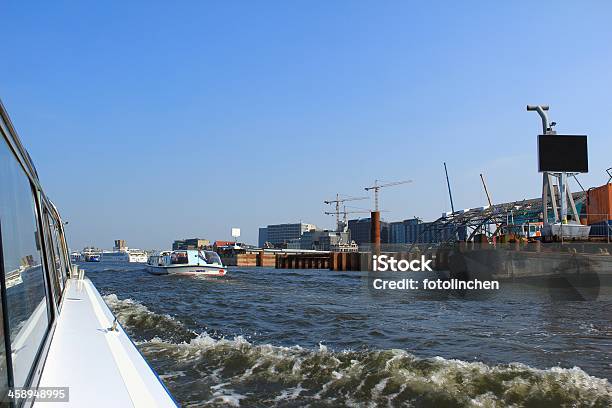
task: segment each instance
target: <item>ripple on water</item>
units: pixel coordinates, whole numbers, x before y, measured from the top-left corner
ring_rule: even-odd
[[[321,344],[316,350],[297,346],[285,347],[268,344],[254,344],[242,336],[216,338],[205,332],[196,334],[172,316],[155,313],[133,299],[120,299],[115,295],[106,295],[105,299],[126,329],[145,339],[138,342],[138,347],[181,403],[186,406],[286,406],[318,403],[337,406],[392,405],[405,404],[419,406],[579,406],[608,407],[612,399],[612,387],[607,380],[590,376],[578,367],[541,370],[518,363],[496,365],[441,358],[420,358],[402,349],[333,351]]]

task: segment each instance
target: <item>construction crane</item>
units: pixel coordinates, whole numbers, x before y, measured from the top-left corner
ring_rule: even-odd
[[[374,192],[374,207],[375,211],[379,211],[379,192],[381,188],[389,187],[404,184],[411,183],[412,181],[413,180],[408,180],[393,182],[388,183],[379,185],[378,182],[380,180],[375,180],[375,181],[374,185],[370,187],[366,187],[365,190],[368,191],[373,190]]]
[[[336,231],[340,232],[345,231],[347,226],[348,226],[348,214],[368,214],[371,212],[368,210],[346,211],[346,205],[341,212],[337,213],[328,211],[325,211],[325,215],[336,215],[337,218],[341,215],[338,213],[342,213],[342,223],[340,223],[339,217],[338,220],[338,230]]]
[[[335,204],[335,213],[329,213],[331,214],[335,214],[336,216],[337,230],[339,231],[341,230],[340,219],[340,204],[349,201],[354,201],[368,199],[368,197],[348,197],[340,198],[340,194],[336,194],[336,199],[334,200],[325,200],[324,203],[327,204]],[[324,214],[328,214],[327,212]]]

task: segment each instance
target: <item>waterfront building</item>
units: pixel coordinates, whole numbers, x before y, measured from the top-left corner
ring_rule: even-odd
[[[398,221],[389,223],[390,243],[404,243],[408,242],[406,235],[406,227],[403,221]]]
[[[113,250],[116,251],[127,251],[128,248],[127,245],[126,241],[122,239],[119,239],[114,241],[114,246]]]
[[[213,243],[213,248],[230,247],[232,247],[237,245],[239,244],[235,241],[230,241],[218,240]]]
[[[330,251],[332,247],[340,248],[351,244],[350,235],[350,231],[343,232],[324,230],[311,230],[302,234],[300,238],[290,240],[287,244],[287,249],[302,249],[311,250]]]
[[[329,249],[332,252],[358,252],[358,246],[354,241],[350,241],[352,242],[345,244],[331,245]]]
[[[301,237],[305,232],[317,229],[315,225],[306,223],[298,222],[300,223],[275,224],[266,226],[264,231],[260,227],[259,234],[259,246],[263,247],[267,241],[274,246],[285,246],[289,241],[301,238]],[[262,242],[262,236],[266,238]]]
[[[303,249],[302,246],[301,239],[299,238],[295,238],[290,240],[286,243],[286,248],[289,249],[297,249],[295,250]]]
[[[413,243],[418,241],[422,231],[424,227],[423,225],[423,221],[416,217],[411,219],[405,220],[403,222],[405,230],[406,243]]]
[[[360,219],[348,220],[348,227],[352,240],[358,245],[366,243],[371,243],[371,218],[364,218]],[[380,231],[381,243],[389,243],[389,223],[381,220],[380,223]]]
[[[444,242],[450,240],[465,240],[467,237],[467,229],[464,225],[457,228],[453,225],[448,225],[443,227],[439,227],[433,222],[423,222],[419,217],[406,220],[390,223],[390,243],[398,244],[413,243],[435,243]]]
[[[419,236],[424,229],[423,223],[421,219],[415,217],[415,218],[390,223],[390,237],[389,242],[394,244],[401,243],[415,243],[419,238]]]
[[[193,239],[176,240],[173,242],[172,249],[175,250],[186,250],[203,249],[209,246],[210,241],[206,239],[195,238],[191,238]]]
[[[260,227],[259,229],[258,242],[258,247],[263,248],[265,247],[266,243],[268,240],[267,228],[265,227]]]

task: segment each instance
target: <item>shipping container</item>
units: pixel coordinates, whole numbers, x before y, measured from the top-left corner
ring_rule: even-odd
[[[606,223],[610,220],[612,220],[612,184],[608,184],[594,188],[588,190],[587,201],[588,205],[587,210],[587,219],[588,225],[592,225],[600,223]]]

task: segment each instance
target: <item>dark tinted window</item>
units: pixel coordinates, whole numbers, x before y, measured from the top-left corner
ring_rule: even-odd
[[[60,236],[60,227],[58,221],[49,215],[49,225],[51,229],[51,236],[53,245],[54,261],[56,269],[56,276],[62,291],[68,275],[68,267],[69,263],[67,257],[66,251],[64,249],[63,242]]]
[[[2,317],[3,313],[1,299],[1,293],[0,296],[0,406],[5,406],[8,401],[8,374],[6,354],[6,345],[4,341],[5,337],[4,322],[2,321]]]
[[[49,262],[48,266],[50,271],[51,285],[56,303],[59,307],[59,300],[61,297],[63,287],[60,286],[60,280],[58,279],[60,267],[61,267],[59,263],[58,258],[55,253],[54,245],[47,244],[45,247],[47,258]],[[45,208],[44,212],[43,225],[45,240],[48,243],[52,243],[52,231],[48,214]]]
[[[171,256],[171,263],[174,264],[188,264],[188,256],[186,252],[173,252]]]
[[[2,242],[4,278],[6,287],[6,313],[8,317],[8,329],[11,349],[14,384],[18,388],[27,385],[30,374],[49,325],[49,317],[41,253],[39,243],[40,235],[38,230],[37,213],[33,192],[30,182],[23,170],[8,148],[6,142],[2,139],[0,146],[0,223]]]
[[[60,283],[63,289],[66,280],[67,280],[70,273],[70,263],[68,251],[67,247],[58,222],[54,217],[53,220],[53,238],[54,246],[57,250],[56,256],[60,257],[60,263],[62,268],[59,274]]]

